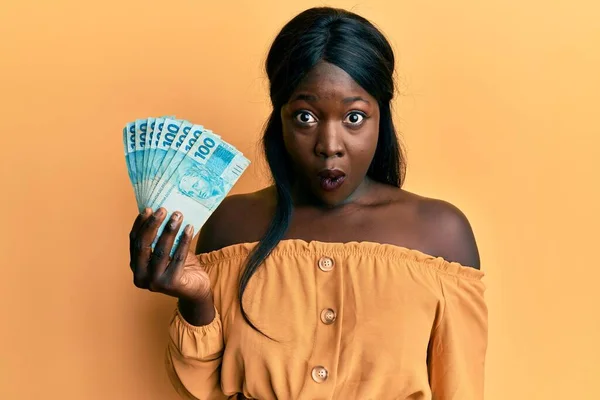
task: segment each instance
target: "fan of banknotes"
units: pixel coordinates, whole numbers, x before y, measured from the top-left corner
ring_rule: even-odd
[[[123,139],[127,168],[137,203],[140,212],[148,207],[154,210],[164,206],[168,214],[159,230],[157,237],[160,235],[171,214],[175,211],[180,211],[183,215],[182,227],[191,224],[196,233],[228,193],[249,165],[249,160],[233,146],[224,141],[220,136],[202,126],[170,116],[154,118],[140,119],[126,124],[123,130]],[[182,233],[184,229],[180,229],[172,249],[175,249]]]

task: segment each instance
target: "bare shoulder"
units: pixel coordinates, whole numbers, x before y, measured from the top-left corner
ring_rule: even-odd
[[[430,253],[442,257],[448,261],[457,262],[465,266],[480,269],[480,257],[472,227],[465,213],[456,206],[445,200],[430,198],[404,191],[404,196],[413,204],[412,208],[417,217],[420,236],[426,241],[424,245]]]
[[[260,240],[270,221],[275,205],[274,190],[270,187],[253,193],[233,195],[226,197],[205,223],[199,233],[196,249],[196,254],[205,253],[240,243],[254,242]]]

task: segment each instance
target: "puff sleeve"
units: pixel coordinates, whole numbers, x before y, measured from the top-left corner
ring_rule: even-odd
[[[214,320],[206,326],[194,326],[188,323],[181,315],[178,310],[176,310],[169,326],[169,334],[170,338],[166,352],[166,369],[172,384],[182,398],[193,400],[219,400],[229,398],[221,391],[220,378],[221,363],[224,346],[221,317],[217,311]]]

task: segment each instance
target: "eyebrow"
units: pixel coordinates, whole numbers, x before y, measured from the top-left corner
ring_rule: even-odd
[[[350,104],[359,101],[365,102],[365,103],[369,104],[369,101],[365,99],[360,96],[356,96],[352,97],[344,98],[342,102],[345,104]]]
[[[293,98],[291,102],[301,100],[309,102],[313,102],[318,100],[318,97],[314,95],[306,94],[299,94]],[[350,104],[359,101],[361,101],[367,104],[370,104],[369,101],[360,96],[355,96],[351,97],[343,98],[342,102],[345,104]]]

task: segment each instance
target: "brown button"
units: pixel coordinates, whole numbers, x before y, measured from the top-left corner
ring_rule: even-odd
[[[321,311],[321,320],[324,324],[329,325],[333,324],[335,322],[336,318],[336,314],[334,310],[328,308]]]
[[[327,272],[331,271],[334,267],[334,263],[332,259],[328,257],[321,257],[318,262],[318,266],[322,271]]]
[[[326,381],[328,376],[328,370],[321,366],[317,366],[312,369],[312,374],[311,374],[314,381],[318,383],[322,383]]]

